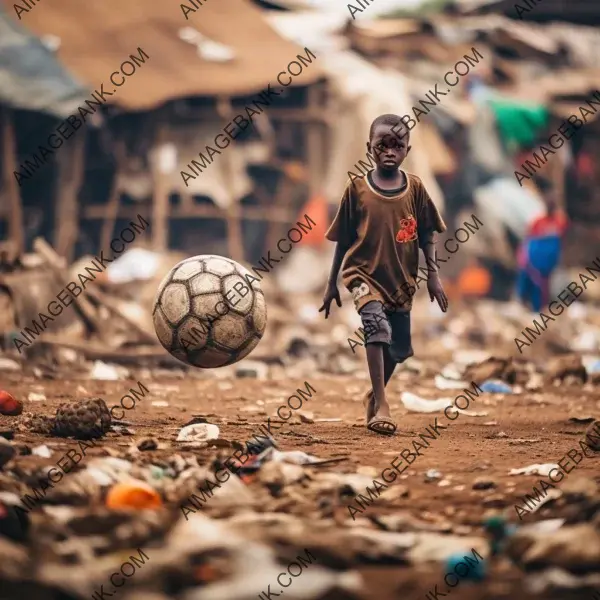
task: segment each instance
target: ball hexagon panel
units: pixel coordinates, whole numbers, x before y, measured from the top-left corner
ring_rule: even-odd
[[[208,340],[209,332],[208,326],[195,316],[188,316],[181,325],[177,328],[177,334],[180,346],[185,349],[188,353],[194,350],[200,350],[205,347]]]
[[[156,305],[153,316],[153,320],[156,334],[160,342],[166,349],[170,349],[173,343],[174,331],[172,327],[168,322],[159,304]]]
[[[266,327],[267,315],[266,303],[263,292],[261,291],[255,293],[255,301],[253,315],[254,324],[258,333],[262,336]]]
[[[253,306],[255,293],[247,284],[245,280],[238,274],[234,274],[228,276],[223,279],[223,292],[232,311],[245,315],[249,314],[252,310]]]
[[[217,275],[206,273],[201,273],[189,279],[189,288],[192,296],[211,293],[221,293],[221,278]]]
[[[235,272],[235,263],[225,258],[216,256],[210,256],[204,260],[204,264],[206,272],[214,274],[220,277],[231,274]]]
[[[175,283],[171,282],[163,291],[160,298],[160,304],[163,312],[168,321],[173,325],[177,325],[189,313],[191,306],[186,286],[182,283]]]
[[[222,347],[234,351],[241,347],[253,333],[249,328],[245,318],[232,312],[213,323],[212,334],[212,339]]]
[[[250,354],[254,348],[258,345],[261,339],[260,337],[254,337],[236,356],[236,361],[240,360]]]
[[[222,314],[224,314],[226,309],[225,303],[221,293],[212,293],[196,296],[191,300],[192,311],[194,315],[204,320],[209,319],[213,320],[220,319]]]
[[[171,279],[174,281],[185,281],[197,274],[202,272],[202,268],[203,266],[201,261],[192,259],[184,262],[174,270]]]
[[[212,346],[208,346],[199,351],[192,351],[188,353],[189,362],[193,365],[203,368],[217,368],[226,365],[231,358],[231,353],[220,350]]]

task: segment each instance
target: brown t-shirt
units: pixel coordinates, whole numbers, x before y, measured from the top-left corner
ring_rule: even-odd
[[[395,196],[384,195],[365,177],[348,182],[335,218],[326,234],[327,239],[349,245],[342,268],[342,282],[352,293],[357,311],[371,300],[379,300],[389,311],[391,307],[400,312],[410,311],[412,307],[412,295],[400,292],[414,285],[418,274],[419,248],[430,233],[446,231],[445,224],[419,177],[405,172],[407,186]]]

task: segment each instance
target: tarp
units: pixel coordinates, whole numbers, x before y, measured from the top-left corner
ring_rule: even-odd
[[[15,22],[0,6],[0,102],[11,107],[43,112],[60,117],[65,117],[71,114],[89,95],[85,85],[75,80],[40,40],[26,31],[20,24]]]

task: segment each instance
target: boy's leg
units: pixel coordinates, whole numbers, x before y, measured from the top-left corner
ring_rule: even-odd
[[[390,417],[390,410],[385,395],[384,360],[384,348],[385,344],[381,342],[371,342],[366,345],[367,360],[373,393],[373,416],[377,415],[385,417]]]
[[[389,347],[387,344],[383,344],[384,378],[384,387],[387,385],[398,363],[391,357]],[[371,388],[366,395],[364,403],[367,409],[367,424],[375,414],[375,405],[373,388]]]
[[[389,419],[390,415],[389,406],[385,397],[385,386],[396,366],[389,352],[389,347],[392,337],[391,325],[381,303],[377,301],[371,301],[361,309],[360,314],[364,329],[368,368],[371,381],[371,389],[364,399],[367,410],[367,423],[369,423],[375,415]]]

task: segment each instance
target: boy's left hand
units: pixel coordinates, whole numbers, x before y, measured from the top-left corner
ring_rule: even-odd
[[[427,282],[427,287],[430,297],[431,303],[436,300],[441,310],[445,313],[448,308],[448,300],[446,295],[443,289],[439,276],[435,273],[430,275]]]

